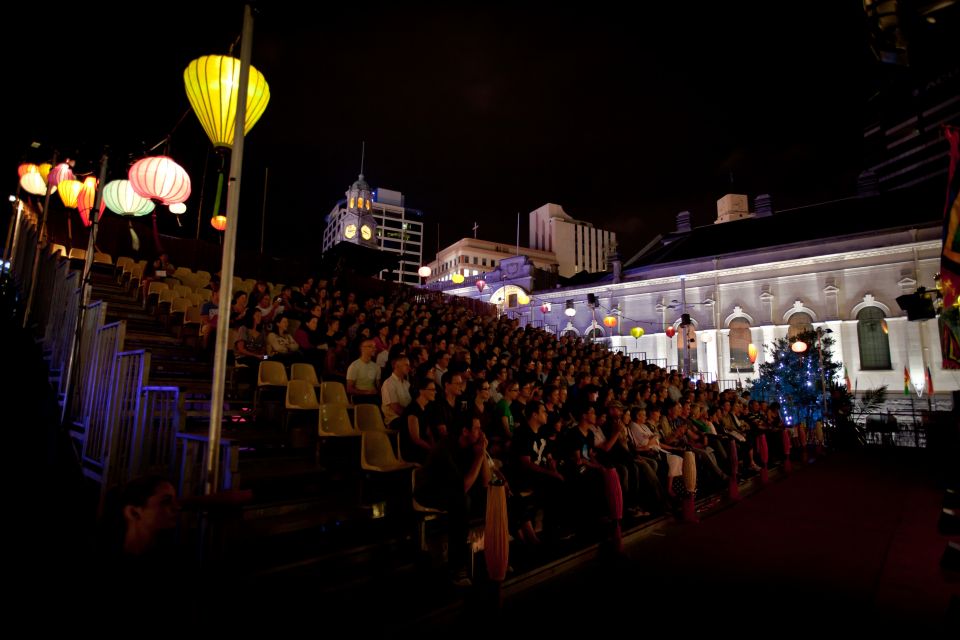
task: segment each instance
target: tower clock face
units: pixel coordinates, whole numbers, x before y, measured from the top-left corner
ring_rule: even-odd
[[[372,229],[367,225],[361,225],[360,231],[362,239],[366,240],[370,240],[372,237]]]
[[[350,239],[354,238],[357,232],[357,228],[355,224],[348,224],[344,230],[344,234],[345,238]]]

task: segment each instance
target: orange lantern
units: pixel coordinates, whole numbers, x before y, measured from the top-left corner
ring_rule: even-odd
[[[748,353],[749,359],[751,364],[755,364],[757,359],[758,353],[757,346],[751,343],[748,347]]]
[[[191,182],[189,176],[185,170],[171,158],[164,156],[145,157],[131,166],[128,175],[131,186],[138,195],[145,198],[155,198],[167,205],[186,201],[189,197],[191,192]]]
[[[24,163],[18,166],[18,177],[22,178],[22,177],[28,173],[39,173],[39,168],[37,165],[30,163]]]
[[[97,179],[92,176],[88,176],[82,184],[77,202],[77,207],[84,225],[84,226],[91,226],[90,212],[93,208],[96,197],[97,185]],[[105,202],[101,197],[101,201],[98,214],[98,218],[104,214]]]
[[[675,327],[671,325],[666,328],[665,332],[668,338],[673,338],[676,333],[676,331]]]
[[[606,327],[611,328],[615,327],[617,324],[617,318],[612,315],[608,315],[603,318],[603,323]]]
[[[222,232],[226,229],[227,223],[227,217],[223,215],[217,215],[211,218],[211,225],[215,229]]]

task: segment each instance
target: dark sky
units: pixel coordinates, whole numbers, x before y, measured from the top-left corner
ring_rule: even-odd
[[[658,233],[673,228],[677,211],[691,210],[695,225],[713,222],[716,200],[727,192],[770,193],[776,209],[850,194],[861,167],[862,108],[877,67],[867,47],[860,3],[826,1],[792,5],[765,3],[711,3],[694,11],[688,3],[668,3],[672,8],[625,4],[529,5],[518,7],[346,3],[305,9],[292,2],[266,2],[255,26],[253,63],[271,83],[271,104],[246,141],[239,244],[258,246],[265,170],[268,166],[266,249],[275,254],[304,251],[313,232],[318,240],[323,218],[358,174],[361,142],[366,141],[366,176],[371,184],[403,191],[408,205],[425,211],[428,233],[425,259],[433,256],[437,221],[443,245],[468,235],[475,219],[482,238],[513,242],[517,211],[522,214],[521,242],[526,243],[526,213],[547,202],[560,203],[570,215],[616,231],[627,257]],[[51,20],[57,3],[36,3],[10,19],[24,27],[2,42],[8,116],[1,143],[11,166],[32,139],[73,152],[82,166],[94,163],[104,143],[112,145],[114,177],[121,177],[126,162],[171,133],[171,154],[192,173],[195,189],[184,221],[194,230],[208,144],[192,112],[176,126],[188,108],[181,71],[193,57],[227,51],[242,27],[242,4],[170,2],[107,16],[74,4],[69,13]],[[206,180],[202,234],[211,239],[212,169]],[[168,220],[160,221],[166,231],[186,234]]]

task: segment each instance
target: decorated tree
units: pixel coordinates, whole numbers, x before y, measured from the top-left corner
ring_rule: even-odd
[[[811,425],[817,420],[823,419],[824,405],[832,422],[849,415],[850,395],[843,382],[843,365],[833,360],[832,348],[834,341],[829,332],[806,331],[793,338],[781,338],[766,346],[766,351],[773,358],[760,364],[758,378],[751,381],[751,398],[779,403],[784,421],[789,425],[795,425],[801,422]]]

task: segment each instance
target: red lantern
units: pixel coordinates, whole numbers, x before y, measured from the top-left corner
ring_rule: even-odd
[[[164,156],[155,156],[141,159],[132,165],[128,174],[129,180],[134,191],[139,195],[146,198],[155,198],[167,205],[186,201],[189,197],[191,192],[191,181],[186,171],[171,158]]]
[[[676,333],[676,331],[675,327],[671,325],[666,328],[665,332],[668,338],[673,338]]]
[[[611,315],[604,316],[603,323],[606,327],[611,328],[615,327],[617,323],[616,317]]]
[[[211,226],[218,231],[225,231],[227,224],[227,217],[223,215],[218,215],[211,218]]]
[[[478,291],[478,292],[482,294],[487,285],[487,284],[483,278],[481,278],[476,281],[475,286],[477,287]]]
[[[96,197],[97,185],[97,178],[90,176],[84,179],[77,201],[77,207],[84,225],[85,226],[91,226],[90,212],[93,208]],[[103,215],[105,208],[105,201],[101,198],[98,218]]]

